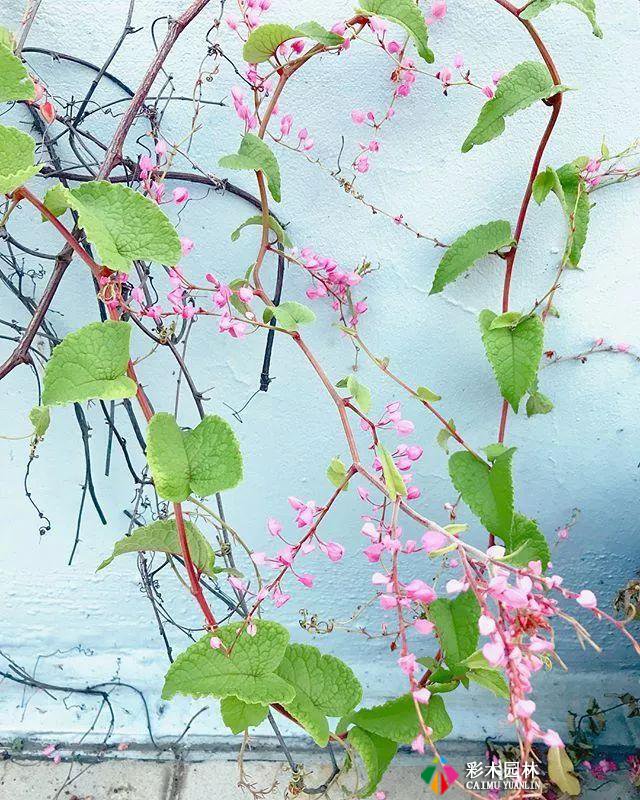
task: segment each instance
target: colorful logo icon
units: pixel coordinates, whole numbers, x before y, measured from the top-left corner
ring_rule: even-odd
[[[458,772],[451,766],[447,763],[446,759],[437,757],[433,759],[432,765],[429,766],[421,773],[421,777],[436,795],[442,795],[448,790],[458,777]]]

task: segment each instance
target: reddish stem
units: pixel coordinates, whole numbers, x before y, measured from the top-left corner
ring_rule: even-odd
[[[173,505],[177,530],[186,570],[189,578],[191,593],[195,598],[199,605],[207,622],[208,627],[213,631],[217,626],[217,622],[203,594],[201,586],[190,554],[181,503],[174,503]]]

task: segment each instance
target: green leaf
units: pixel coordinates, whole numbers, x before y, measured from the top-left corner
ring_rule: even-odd
[[[410,693],[382,704],[368,709],[361,709],[349,716],[349,722],[353,723],[367,731],[401,744],[409,744],[420,732],[420,727],[413,699]],[[441,697],[432,696],[428,705],[422,707],[422,713],[426,725],[432,728],[434,741],[444,738],[452,732],[452,724]]]
[[[36,406],[29,412],[29,419],[33,426],[35,435],[41,438],[44,436],[50,424],[50,411],[48,406]]]
[[[498,697],[509,699],[510,695],[509,687],[501,672],[495,669],[482,669],[471,669],[465,674],[469,679],[488,689]]]
[[[50,188],[46,192],[43,200],[43,204],[55,217],[59,217],[66,212],[69,207],[68,198],[68,189],[60,183],[56,183]],[[48,217],[42,213],[42,218],[43,222],[48,222]]]
[[[216,628],[215,635],[222,641],[223,647],[214,650],[210,644],[212,634],[208,633],[178,656],[167,672],[161,698],[168,700],[178,693],[198,698],[208,696],[223,698],[233,696],[247,703],[264,705],[290,702],[295,697],[295,689],[275,673],[283,657],[289,640],[289,633],[283,626],[272,621],[255,620],[256,632],[252,637],[245,630],[239,635],[239,623],[235,622]]]
[[[380,442],[377,447],[377,453],[382,466],[384,480],[391,500],[395,501],[398,495],[404,497],[407,493],[406,486],[398,469],[397,468],[391,455]]]
[[[456,240],[446,249],[435,274],[430,294],[440,293],[445,286],[454,281],[469,269],[479,260],[498,250],[511,244],[513,240],[510,223],[502,219],[472,228]]]
[[[540,414],[545,414],[549,413],[553,410],[554,406],[553,402],[545,395],[537,391],[531,393],[526,402],[526,412],[528,417]]]
[[[269,227],[276,235],[278,240],[282,242],[286,248],[290,248],[294,246],[287,234],[278,221],[271,216],[269,216]],[[235,242],[239,237],[242,230],[248,226],[262,226],[262,215],[256,215],[249,218],[231,233],[231,240]]]
[[[327,716],[337,717],[346,715],[360,702],[362,695],[361,685],[351,669],[345,663],[331,655],[322,654],[318,648],[309,645],[294,644],[288,646],[284,656],[277,670],[277,674],[295,689],[295,697],[284,704],[285,709],[301,724],[319,746],[324,747],[328,744],[329,734]]]
[[[362,798],[370,796],[375,790],[398,750],[398,744],[389,739],[367,731],[360,727],[355,726],[348,731],[347,742],[356,750],[364,765],[367,773],[367,783],[358,796]]]
[[[536,177],[533,184],[532,191],[534,199],[540,206],[544,201],[552,190],[559,198],[563,206],[565,202],[563,189],[556,171],[552,167],[548,166],[545,170],[539,173]]]
[[[513,517],[513,523],[510,532],[503,534],[499,534],[505,544],[507,556],[512,556],[508,561],[517,566],[528,566],[530,561],[541,561],[543,571],[547,569],[551,556],[548,544],[536,521],[516,512]]]
[[[0,46],[0,102],[16,100],[35,100],[35,89],[33,81],[29,76],[25,66],[6,44],[6,35],[3,35],[3,42]]]
[[[577,267],[580,261],[583,248],[586,241],[590,216],[591,205],[588,194],[586,184],[581,174],[585,164],[585,158],[579,158],[572,162],[564,165],[557,170],[557,175],[563,191],[561,200],[567,219],[569,230],[567,253],[568,260],[571,266]]]
[[[237,440],[232,429],[226,421],[215,415],[207,415],[192,431],[182,432],[173,416],[165,412],[155,413],[149,423],[147,439],[147,458],[157,492],[164,499],[174,502],[183,502],[191,493],[206,496],[235,487],[242,480],[242,458]]]
[[[334,486],[339,487],[343,485],[347,475],[347,468],[340,458],[336,457],[332,459],[326,472],[327,477]]]
[[[180,241],[177,232],[165,214],[155,202],[128,187],[103,181],[90,181],[72,190],[56,186],[54,195],[46,194],[56,216],[64,212],[63,204],[77,211],[79,224],[85,231],[87,238],[96,248],[101,261],[111,269],[127,272],[132,267],[134,260],[150,260],[169,266],[176,265],[181,257]]]
[[[358,381],[354,375],[350,374],[347,379],[346,387],[349,392],[363,413],[367,414],[371,407],[371,393],[368,387]]]
[[[497,316],[491,310],[483,310],[479,316],[479,322],[482,332],[482,338],[487,356],[495,374],[502,396],[509,402],[516,414],[521,400],[535,381],[543,350],[544,326],[539,316],[534,314],[521,319],[515,327],[495,328],[490,327]]]
[[[436,441],[439,446],[444,450],[447,455],[449,454],[449,440],[452,436],[451,429],[455,431],[456,430],[454,420],[449,418],[448,422],[449,428],[442,428],[438,433],[436,437]]]
[[[5,47],[12,52],[14,51],[16,42],[14,34],[10,30],[0,25],[0,45]]]
[[[126,553],[147,551],[152,552],[162,552],[179,556],[182,552],[175,520],[171,519],[157,521],[148,525],[136,528],[130,535],[124,537],[115,543],[113,553],[98,566],[97,571],[107,567],[118,556]],[[190,554],[195,565],[203,572],[211,576],[216,575],[214,552],[206,538],[193,523],[186,521],[185,527]]]
[[[297,31],[303,36],[311,39],[325,46],[329,47],[342,45],[344,41],[344,37],[330,31],[315,21],[307,21],[309,22],[299,23],[296,27]]]
[[[298,330],[298,326],[313,323],[316,318],[315,314],[311,309],[304,305],[295,301],[287,301],[282,303],[278,306],[269,308],[271,318],[275,317],[278,325],[287,330],[294,331]]]
[[[419,386],[416,391],[419,399],[430,403],[432,402],[436,402],[443,398],[439,395],[428,388],[429,387]]]
[[[126,375],[129,357],[130,326],[124,322],[114,321],[92,323],[68,335],[54,349],[45,369],[42,399],[43,405],[64,405],[96,398],[110,400],[132,397],[136,392],[136,383]]]
[[[515,311],[510,311],[494,317],[489,327],[492,330],[508,327],[509,328],[513,328],[517,326],[522,319],[522,313]]]
[[[565,91],[567,87],[554,85],[551,75],[543,62],[527,61],[518,65],[500,80],[494,97],[486,102],[481,111],[476,125],[463,143],[462,151],[467,152],[475,146],[491,141],[501,135],[505,129],[505,118],[530,106],[535,102],[552,97],[559,92]]]
[[[602,38],[603,34],[596,20],[596,9],[595,0],[534,0],[519,12],[520,19],[532,19],[540,13],[561,2],[568,4],[581,11],[585,14],[592,26],[593,33],[597,38]]]
[[[428,63],[433,63],[434,55],[428,46],[428,29],[422,12],[412,0],[362,0],[359,9],[369,15],[379,16],[402,26],[412,38],[417,48],[419,55]]]
[[[467,451],[456,452],[449,459],[449,472],[455,488],[461,495],[463,500],[475,515],[479,517],[484,527],[490,532],[502,537],[511,531],[514,508],[514,496],[511,469],[511,461],[516,448],[510,448],[496,458],[491,468]]]
[[[225,724],[230,729],[233,734],[238,734],[246,730],[250,727],[257,726],[267,718],[269,707],[268,705],[246,703],[233,696],[222,698],[220,705],[222,717]]]
[[[31,136],[15,128],[0,125],[0,195],[8,194],[25,183],[28,179],[41,170],[42,165],[35,165],[35,142]]]
[[[470,655],[476,650],[479,635],[478,626],[478,621],[480,614],[480,607],[474,593],[470,590],[460,593],[455,599],[441,598],[431,603],[428,610],[429,619],[433,622],[436,627],[438,638],[448,666],[452,667],[458,664]]]
[[[298,24],[295,28],[286,24],[274,23],[268,23],[260,26],[251,32],[243,48],[243,57],[245,61],[256,64],[266,61],[274,55],[281,44],[291,39],[308,38],[328,47],[341,45],[345,39],[329,31],[315,21]]]
[[[270,192],[274,200],[278,202],[281,200],[281,187],[280,170],[276,157],[266,143],[255,135],[247,132],[243,138],[237,154],[226,155],[219,159],[219,165],[233,170],[248,170],[261,171],[266,178]]]

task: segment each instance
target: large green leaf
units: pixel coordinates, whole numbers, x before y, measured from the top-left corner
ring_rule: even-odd
[[[565,91],[567,87],[555,85],[547,68],[542,62],[527,61],[518,65],[500,80],[494,97],[486,102],[481,111],[476,125],[467,137],[462,146],[462,152],[468,152],[474,146],[488,142],[502,134],[505,129],[505,118],[530,106],[535,102],[552,97],[559,92]]]
[[[435,625],[439,641],[447,663],[451,667],[458,664],[476,650],[479,635],[478,626],[478,621],[480,614],[480,607],[474,593],[470,590],[460,593],[455,599],[441,598],[430,604],[428,611],[429,618]]]
[[[269,705],[246,703],[234,696],[230,696],[222,698],[220,706],[222,717],[224,722],[230,729],[233,734],[237,734],[251,727],[258,725],[266,719],[269,709]]]
[[[266,177],[269,189],[274,200],[278,202],[281,200],[280,171],[276,157],[266,143],[255,135],[247,132],[242,140],[238,153],[225,156],[219,159],[219,165],[232,170],[246,170],[261,171]]]
[[[236,437],[228,423],[219,416],[209,414],[193,430],[182,432],[172,414],[161,412],[153,415],[148,427],[147,446],[147,458],[157,492],[162,498],[175,502],[183,502],[191,493],[207,496],[236,486],[242,480],[242,458]]]
[[[422,12],[416,3],[411,0],[361,0],[359,9],[367,14],[382,17],[402,26],[412,38],[417,48],[419,55],[428,63],[433,63],[434,55],[428,46],[428,29]]]
[[[15,128],[0,125],[0,195],[8,194],[23,184],[41,169],[42,165],[34,165],[35,155],[35,141],[27,134]]]
[[[286,232],[275,218],[269,215],[269,227],[276,235],[279,241],[283,243],[285,247],[292,248],[293,244]],[[246,220],[231,233],[231,240],[235,242],[239,237],[241,232],[245,227],[252,226],[262,226],[262,215],[254,215]]]
[[[35,89],[34,84],[21,60],[4,43],[0,45],[0,102],[16,100],[35,100]]]
[[[294,28],[286,24],[276,23],[269,23],[259,26],[251,32],[243,48],[243,59],[250,63],[261,63],[266,61],[274,55],[281,44],[289,40],[299,38],[309,38],[326,46],[335,46],[343,44],[344,38],[327,30],[317,22],[312,21],[305,23],[301,23]]]
[[[375,790],[396,753],[399,744],[389,739],[370,732],[358,726],[355,726],[348,731],[347,742],[356,750],[364,765],[367,773],[367,783],[360,791],[358,796],[363,798],[371,795]]]
[[[448,247],[440,262],[435,274],[430,294],[434,294],[442,291],[446,285],[452,282],[475,264],[480,259],[501,248],[511,244],[513,240],[510,223],[502,219],[472,228],[460,237]]]
[[[349,716],[348,721],[357,725],[365,730],[398,743],[410,743],[420,732],[420,725],[411,693],[400,697],[369,709],[361,709]],[[433,729],[433,741],[449,736],[452,730],[452,724],[441,696],[432,696],[428,704],[421,707],[422,712],[425,723]]]
[[[398,495],[403,497],[407,495],[407,490],[401,474],[395,464],[392,456],[383,445],[379,443],[377,447],[377,454],[382,466],[383,477],[391,500],[395,501]]]
[[[531,387],[536,378],[540,360],[543,352],[544,326],[539,316],[533,314],[518,320],[515,325],[503,327],[491,327],[497,315],[488,309],[479,314],[479,322],[482,332],[482,338],[487,356],[494,372],[502,395],[517,413],[521,399]]]
[[[566,215],[569,231],[567,250],[568,260],[571,266],[578,266],[587,236],[591,205],[586,185],[581,173],[585,166],[585,158],[579,158],[574,161],[564,165],[557,170],[557,176],[563,191],[562,197],[558,195]]]
[[[136,528],[130,535],[124,537],[115,543],[112,555],[105,559],[96,569],[100,570],[111,564],[115,557],[129,552],[161,552],[178,555],[182,553],[175,520],[171,519],[157,521],[148,525]],[[211,576],[216,575],[214,551],[205,537],[192,522],[186,521],[185,528],[190,554],[195,565],[203,572]]]
[[[474,514],[479,517],[484,527],[489,531],[502,537],[511,531],[514,509],[514,495],[511,468],[512,458],[516,448],[509,448],[496,457],[491,467],[466,451],[455,452],[449,459],[449,472],[454,486]]]
[[[500,671],[496,669],[488,668],[479,668],[477,669],[471,669],[464,675],[470,680],[488,689],[499,698],[510,699],[510,693],[508,684]]]
[[[508,561],[518,566],[528,566],[530,561],[541,561],[543,571],[547,569],[551,556],[550,550],[546,539],[540,530],[536,521],[516,512],[513,517],[512,529],[507,533],[500,535],[505,544],[507,556],[512,556]]]
[[[132,397],[136,392],[136,383],[126,375],[129,357],[130,326],[124,322],[114,321],[92,323],[68,335],[54,349],[45,369],[42,399],[43,405],[63,405],[97,398],[111,400]]]
[[[362,695],[361,685],[351,669],[345,663],[331,655],[322,654],[316,647],[302,644],[294,644],[288,646],[283,659],[276,673],[297,690],[293,700],[284,704],[285,709],[301,724],[319,746],[326,747],[329,737],[329,728],[326,716],[338,717],[346,715],[360,702]]]
[[[112,270],[128,271],[133,265],[133,260],[151,260],[170,266],[177,264],[181,257],[180,241],[177,232],[163,211],[150,199],[128,187],[103,181],[91,181],[71,190],[59,185],[52,187],[45,198],[45,204],[57,217],[69,207],[77,212],[79,225],[84,229],[88,240],[95,246],[102,262]]]
[[[256,632],[252,637],[245,629],[240,635],[238,621],[217,628],[215,634],[224,646],[215,650],[210,643],[213,634],[208,633],[178,656],[167,672],[162,693],[163,699],[170,699],[178,693],[195,697],[211,696],[221,698],[233,696],[247,703],[264,705],[290,702],[295,697],[295,688],[275,673],[285,653],[290,634],[283,626],[272,621],[255,620]]]
[[[585,14],[592,26],[593,33],[597,38],[602,38],[603,34],[596,20],[596,7],[595,0],[532,0],[525,8],[520,11],[519,15],[521,19],[532,19],[542,12],[559,3],[566,3],[581,11]]]

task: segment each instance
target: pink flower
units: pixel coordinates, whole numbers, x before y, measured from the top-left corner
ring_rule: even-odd
[[[254,564],[258,566],[263,566],[266,562],[266,554],[263,552],[253,552],[250,557]]]
[[[492,73],[492,80],[493,84],[497,86],[500,81],[506,72],[503,70],[497,70]]]
[[[167,142],[161,139],[155,144],[155,151],[157,155],[162,156],[166,155],[168,148]]]
[[[435,0],[430,10],[430,17],[434,20],[439,20],[443,19],[446,15],[447,11],[447,6],[445,0]]]
[[[427,530],[422,537],[422,542],[424,550],[429,553],[442,548],[449,542],[446,536],[438,531],[434,530]]]
[[[405,588],[406,596],[409,598],[425,604],[431,603],[437,596],[434,590],[427,584],[423,581],[418,579],[413,579]]]
[[[351,113],[351,118],[354,123],[359,125],[365,123],[366,116],[364,112],[359,110],[353,110]]]
[[[417,632],[423,635],[426,635],[432,632],[434,628],[434,624],[426,619],[419,618],[415,621],[413,626]]]
[[[331,541],[319,546],[326,554],[332,562],[339,562],[343,557],[346,549],[341,544]]]
[[[210,640],[210,647],[216,650],[221,648],[223,643],[221,639],[220,638],[216,636],[212,636]]]
[[[583,607],[589,609],[593,609],[597,607],[597,600],[595,595],[592,591],[588,590],[582,590],[576,598],[576,602]]]
[[[495,622],[492,618],[482,614],[479,619],[478,624],[479,631],[482,635],[487,636],[494,632],[496,628]]]
[[[246,303],[250,303],[254,296],[253,290],[248,287],[244,286],[237,291],[239,297],[242,302]]]
[[[419,734],[411,743],[412,750],[420,754],[424,754],[425,750],[425,740],[423,734]]]
[[[180,205],[188,200],[190,196],[189,191],[184,187],[176,187],[172,192],[173,201],[176,205]]]
[[[374,794],[375,800],[386,800],[386,796],[387,797],[385,792],[380,790],[381,791],[376,791],[375,796]]]
[[[517,716],[524,719],[530,718],[536,709],[536,705],[534,701],[530,700],[521,699],[516,702],[515,707],[515,711]]]
[[[453,61],[453,65],[455,69],[460,69],[464,67],[464,60],[463,56],[459,51],[454,57]]]
[[[47,757],[49,757],[55,752],[56,746],[55,744],[50,744],[46,746],[41,750],[41,754]]]
[[[384,594],[380,596],[380,605],[383,610],[389,610],[398,606],[398,602],[397,598],[394,595]]]
[[[269,533],[273,536],[279,536],[283,528],[282,524],[278,520],[274,518],[269,518],[267,521],[267,526]]]
[[[282,592],[279,587],[276,587],[272,593],[272,597],[275,607],[279,608],[286,604],[290,600],[291,596]]]
[[[491,99],[493,98],[495,93],[493,87],[492,87],[488,85],[482,88],[483,95],[484,94],[487,98]]]
[[[248,624],[246,629],[247,633],[250,637],[254,637],[256,635],[257,631],[257,627],[253,621],[250,621]]]
[[[444,67],[438,72],[437,76],[442,83],[446,85],[450,83],[452,78],[452,73],[449,67]]]
[[[314,581],[314,577],[310,574],[304,573],[297,576],[298,581],[303,585],[308,588],[313,588]]]
[[[379,561],[382,553],[385,549],[384,544],[380,543],[375,543],[362,550],[369,562],[374,563]]]
[[[552,729],[548,729],[543,736],[543,740],[545,744],[549,747],[555,747],[564,748],[564,744],[561,738],[557,732]]]
[[[624,343],[618,343],[615,347],[618,352],[627,352],[631,349],[631,345],[623,342]]]
[[[400,419],[395,424],[395,428],[398,434],[402,436],[409,435],[414,432],[415,428],[414,424],[410,420]]]
[[[358,172],[362,174],[368,172],[370,168],[370,164],[369,160],[367,156],[363,154],[359,156],[355,161],[355,167]]]
[[[411,676],[416,671],[417,667],[417,663],[415,655],[412,653],[399,657],[397,663],[400,668],[407,676]]]
[[[485,644],[482,649],[483,654],[491,666],[497,666],[501,663],[504,656],[504,645],[500,639],[496,639],[493,641]]]
[[[412,692],[413,697],[418,703],[423,704],[428,704],[431,696],[431,692],[425,688],[421,688]]]
[[[456,594],[465,591],[466,586],[465,582],[455,579],[450,579],[446,584],[446,590],[448,594]]]
[[[283,136],[288,136],[291,131],[293,119],[292,115],[288,114],[282,116],[280,123],[280,131]]]
[[[180,239],[181,251],[183,256],[187,256],[192,250],[194,246],[194,242],[190,239],[186,237],[181,237]]]

